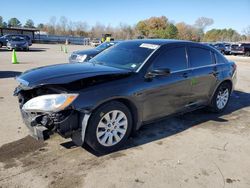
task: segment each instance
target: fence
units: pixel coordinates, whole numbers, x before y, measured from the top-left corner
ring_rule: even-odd
[[[53,35],[42,35],[36,34],[33,40],[33,42],[38,43],[65,43],[66,41],[70,44],[87,45],[89,45],[90,39],[90,38],[79,37],[69,36]]]

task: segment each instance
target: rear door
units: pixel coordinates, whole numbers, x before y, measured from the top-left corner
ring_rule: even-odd
[[[189,65],[192,70],[191,86],[192,100],[189,105],[192,106],[199,106],[208,102],[210,98],[210,96],[216,84],[217,78],[219,76],[219,72],[215,63],[215,59],[213,54],[210,50],[210,49],[205,47],[199,46],[193,46],[191,44],[188,48],[188,57]]]

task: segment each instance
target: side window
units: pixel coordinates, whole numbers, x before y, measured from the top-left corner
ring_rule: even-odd
[[[190,47],[188,53],[189,51],[189,60],[192,67],[197,67],[209,65],[213,64],[212,58],[210,50],[204,49],[205,48],[194,47]]]
[[[226,60],[223,55],[216,53],[215,54],[216,63],[218,64],[221,64],[226,63]]]
[[[185,69],[187,68],[186,53],[185,47],[177,47],[173,48],[167,49],[160,54],[156,59],[153,64],[153,68],[155,69],[160,68],[169,68],[171,72],[180,70]]]

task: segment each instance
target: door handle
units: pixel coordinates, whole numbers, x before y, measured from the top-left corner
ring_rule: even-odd
[[[185,78],[189,77],[189,73],[185,72],[185,74],[184,72],[182,76]]]
[[[218,76],[219,72],[217,68],[218,67],[214,67],[213,71],[213,75],[216,76]]]
[[[214,66],[213,70],[208,74],[213,74],[214,76],[218,76],[219,72],[216,66],[215,68]]]

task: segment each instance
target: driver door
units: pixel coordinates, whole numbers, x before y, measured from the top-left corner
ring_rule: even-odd
[[[145,80],[146,90],[144,90],[143,117],[144,121],[147,121],[168,115],[183,110],[189,103],[191,99],[191,77],[192,71],[188,69],[188,65],[186,53],[186,48],[183,44],[183,46],[178,46],[168,47],[162,50],[162,52],[155,59],[148,71],[166,69],[170,69],[170,74],[166,75],[156,75],[149,80]]]

